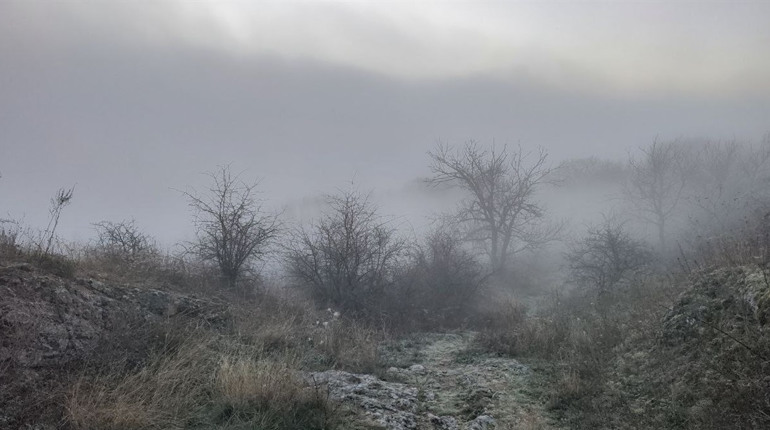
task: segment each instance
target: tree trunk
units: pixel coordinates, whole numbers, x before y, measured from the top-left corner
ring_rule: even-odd
[[[657,225],[658,229],[659,243],[661,253],[666,251],[666,247],[665,224],[665,219],[663,218],[659,218]]]

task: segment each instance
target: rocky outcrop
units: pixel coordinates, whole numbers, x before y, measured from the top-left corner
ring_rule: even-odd
[[[178,315],[194,317],[213,325],[225,324],[227,320],[226,307],[208,300],[147,288],[111,285],[88,279],[69,280],[39,272],[28,265],[22,264],[0,268],[0,364],[32,368],[64,365],[87,354],[103,336],[124,321],[151,321]]]
[[[0,427],[5,428],[2,415],[14,409],[13,403],[30,393],[39,393],[46,390],[41,386],[54,383],[91,356],[96,348],[122,328],[132,337],[132,330],[138,330],[152,322],[167,321],[173,317],[192,318],[198,323],[220,326],[227,324],[229,318],[226,306],[213,301],[149,288],[140,288],[124,285],[113,285],[89,279],[68,279],[44,272],[28,264],[0,265],[0,387]]]
[[[770,404],[767,400],[770,389],[770,326],[770,272],[763,266],[737,266],[694,272],[689,283],[650,334],[627,339],[617,350],[618,354],[607,371],[608,389],[594,403],[609,408],[596,414],[608,418],[601,428],[669,428],[674,426],[684,428],[770,428]]]

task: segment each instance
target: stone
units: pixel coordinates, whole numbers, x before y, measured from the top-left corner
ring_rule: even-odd
[[[410,365],[409,370],[410,372],[418,374],[425,374],[426,370],[424,366],[420,364],[415,364],[411,366]]]
[[[469,423],[466,428],[468,430],[482,430],[493,429],[495,426],[495,419],[488,415],[480,415],[473,420]]]
[[[352,405],[362,409],[369,418],[390,430],[410,430],[417,429],[418,390],[405,384],[383,381],[373,375],[357,374],[336,370],[331,370],[322,372],[311,372],[307,374],[306,379],[309,383],[323,385],[327,387],[331,399]]]

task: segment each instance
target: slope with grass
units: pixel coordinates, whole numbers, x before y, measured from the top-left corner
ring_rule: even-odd
[[[266,294],[248,299],[194,295],[166,291],[152,282],[123,283],[102,275],[100,282],[79,269],[65,275],[30,262],[4,261],[0,263],[0,427],[9,428],[120,429],[436,429],[549,428],[542,407],[531,393],[533,373],[514,359],[499,358],[472,349],[474,333],[418,334],[392,338],[329,310],[319,310],[298,298]]]
[[[767,266],[752,264],[724,266],[692,272],[687,276],[649,279],[632,284],[633,288],[598,299],[579,295],[554,301],[534,315],[525,315],[521,309],[513,307],[478,336],[478,348],[517,358],[543,375],[541,391],[548,410],[561,424],[573,429],[770,429],[770,331],[768,323],[770,312],[770,278]]]

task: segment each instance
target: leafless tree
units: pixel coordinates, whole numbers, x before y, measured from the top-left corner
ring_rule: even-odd
[[[368,196],[355,191],[349,191],[327,198],[328,211],[308,228],[297,228],[287,248],[288,269],[290,274],[299,286],[309,289],[312,295],[320,302],[336,306],[350,312],[367,313],[392,283],[395,270],[405,247],[404,241],[397,238],[395,229],[384,219],[377,214],[376,208],[370,201]]]
[[[728,142],[706,142],[696,149],[693,159],[697,166],[693,173],[687,198],[693,207],[692,217],[700,223],[704,222],[719,229],[723,229],[730,214],[736,209],[735,200],[739,199],[744,192],[749,192],[745,188],[745,181],[741,179],[743,175],[739,169],[743,156],[743,149],[737,142],[732,141]]]
[[[636,209],[636,215],[656,227],[660,250],[666,250],[666,226],[674,215],[683,197],[687,180],[686,154],[678,141],[661,142],[656,139],[650,146],[641,149],[641,155],[637,158],[629,158],[630,175],[624,189],[624,193],[627,199]]]
[[[746,192],[755,198],[753,199],[765,203],[770,197],[768,190],[770,183],[770,133],[767,133],[759,144],[749,146],[748,151],[749,155],[742,160],[741,171],[747,181]]]
[[[589,227],[585,236],[571,245],[566,257],[569,264],[572,280],[582,286],[602,293],[610,290],[625,277],[639,271],[650,264],[652,260],[652,253],[644,242],[632,238],[625,228],[624,224],[611,217],[605,217],[602,223]]]
[[[452,183],[467,191],[470,196],[459,205],[456,215],[456,221],[467,228],[467,238],[487,244],[493,272],[504,272],[511,257],[520,252],[540,246],[554,239],[560,230],[560,226],[545,223],[545,209],[534,199],[537,189],[547,182],[552,169],[546,164],[548,154],[542,149],[534,153],[527,153],[520,147],[510,151],[508,147],[484,149],[474,141],[470,141],[458,149],[440,143],[430,154],[433,176],[430,180],[433,184]]]
[[[151,237],[139,229],[134,219],[117,222],[103,221],[93,224],[97,232],[97,244],[102,251],[107,253],[111,257],[130,262],[135,261],[138,257],[152,253],[155,249],[155,245]]]
[[[279,232],[279,222],[277,214],[264,211],[261,200],[256,198],[258,182],[248,183],[241,180],[239,176],[231,173],[229,166],[222,166],[217,171],[208,173],[212,181],[211,188],[202,194],[195,191],[184,192],[194,213],[197,240],[191,247],[203,260],[216,262],[225,282],[231,288],[235,288],[245,268],[250,264],[263,257],[267,247]]]
[[[55,234],[63,208],[67,206],[71,201],[74,191],[74,186],[68,189],[60,188],[54,197],[52,197],[50,202],[51,206],[49,210],[49,222],[38,245],[38,251],[42,252],[43,255],[48,255],[53,249],[53,243],[55,238]],[[45,247],[42,246],[45,242]]]

